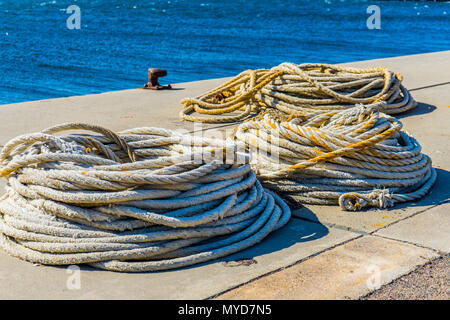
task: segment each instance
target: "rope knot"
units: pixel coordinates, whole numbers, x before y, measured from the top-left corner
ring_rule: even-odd
[[[371,193],[367,194],[361,194],[352,192],[344,194],[339,197],[339,204],[342,209],[348,211],[357,211],[363,208],[368,207],[375,207],[383,209],[393,206],[393,201],[392,196],[387,189],[379,190],[381,189],[374,189]]]

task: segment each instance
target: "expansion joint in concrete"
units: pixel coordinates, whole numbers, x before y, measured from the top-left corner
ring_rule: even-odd
[[[447,253],[444,252],[433,248],[431,247],[422,245],[414,242],[403,240],[398,239],[393,237],[389,237],[384,235],[374,234],[371,235],[377,237],[384,239],[394,241],[401,243],[412,245],[418,247],[425,249],[430,250],[434,252],[439,255],[439,257],[446,255]]]

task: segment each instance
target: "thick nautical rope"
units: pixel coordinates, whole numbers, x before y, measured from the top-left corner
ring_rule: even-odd
[[[275,191],[290,194],[299,202],[311,204],[332,205],[339,204],[343,210],[358,210],[365,207],[373,207],[384,208],[392,206],[396,203],[420,199],[429,191],[436,179],[436,174],[429,157],[421,153],[421,148],[415,139],[402,130],[402,122],[377,110],[384,108],[383,102],[369,106],[361,106],[338,112],[334,111],[310,117],[304,116],[296,117],[289,121],[280,122],[267,115],[260,115],[259,119],[246,121],[237,128],[234,136],[252,155],[252,165],[264,186]]]
[[[283,63],[271,69],[247,70],[217,88],[195,98],[186,98],[181,101],[183,108],[179,114],[183,120],[214,123],[236,122],[248,118],[264,109],[273,108],[285,114],[296,114],[301,113],[309,115],[330,111],[347,109],[359,104],[367,105],[382,101],[386,102],[382,111],[388,114],[397,114],[416,107],[416,103],[402,83],[402,75],[393,73],[384,67],[362,69],[336,66],[325,64],[301,64]]]
[[[164,129],[147,127],[127,130],[117,134],[101,127],[83,124],[65,124],[37,133],[24,135],[11,140],[5,145],[0,154],[1,173],[8,181],[5,194],[0,200],[0,247],[11,255],[35,263],[53,265],[86,264],[109,270],[129,272],[156,271],[191,265],[229,255],[258,243],[271,232],[286,224],[290,217],[290,209],[277,195],[262,188],[250,166],[248,155],[237,152],[237,147],[224,141],[193,137]],[[75,129],[91,130],[102,136],[88,134],[56,136],[55,133]]]

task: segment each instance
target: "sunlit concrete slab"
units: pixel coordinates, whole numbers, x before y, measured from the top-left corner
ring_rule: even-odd
[[[425,263],[438,256],[434,251],[395,241],[372,236],[364,236],[316,256],[301,263],[272,274],[225,293],[217,298],[222,299],[351,299],[358,298],[407,273],[416,267]]]
[[[0,145],[4,145],[9,139],[21,134],[40,131],[50,126],[68,122],[81,122],[100,125],[113,130],[118,131],[130,128],[146,126],[154,126],[175,129],[183,128],[191,130],[204,128],[221,127],[221,125],[212,125],[204,124],[195,126],[192,122],[180,121],[178,114],[181,109],[180,100],[186,97],[196,96],[223,83],[224,79],[206,80],[173,85],[173,90],[153,90],[137,89],[109,92],[99,94],[33,101],[0,106]]]
[[[80,274],[80,282],[73,278],[74,272],[63,267],[35,266],[30,263],[14,258],[0,251],[0,299],[203,299],[211,297],[268,273],[293,264],[307,257],[351,239],[356,238],[358,234],[337,229],[329,229],[319,224],[293,219],[283,228],[272,234],[261,243],[253,247],[218,261],[176,270],[154,273],[126,274],[92,269],[83,267]],[[77,290],[77,283],[81,285]]]
[[[446,203],[432,208],[411,218],[397,223],[384,229],[380,230],[375,233],[377,235],[408,242],[448,253],[450,252],[450,203]]]

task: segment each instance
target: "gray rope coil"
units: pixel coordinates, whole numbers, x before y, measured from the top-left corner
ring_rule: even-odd
[[[408,91],[402,84],[402,75],[394,73],[383,67],[362,69],[336,66],[327,64],[303,64],[283,63],[271,69],[247,70],[220,86],[195,98],[186,98],[181,101],[183,108],[180,113],[180,118],[189,121],[216,123],[234,122],[246,119],[264,110],[273,109],[288,115],[297,114],[312,115],[325,112],[344,110],[353,107],[357,104],[369,105],[375,103],[384,101],[383,112],[390,114],[397,114],[414,108],[417,104]]]
[[[373,207],[384,208],[392,206],[396,203],[420,199],[430,190],[436,179],[436,174],[429,157],[421,153],[421,148],[417,141],[401,129],[402,125],[399,120],[378,111],[384,107],[384,102],[368,106],[359,106],[345,111],[334,111],[313,116],[298,116],[289,121],[277,121],[268,114],[262,115],[256,119],[245,122],[237,128],[234,138],[252,154],[252,166],[264,186],[275,191],[292,195],[296,201],[309,204],[332,205],[339,204],[343,210],[359,210],[365,207]]]
[[[0,174],[8,179],[6,194],[0,199],[0,247],[11,255],[35,263],[53,265],[86,264],[113,271],[134,272],[158,271],[192,265],[232,254],[258,243],[270,233],[286,224],[290,217],[290,209],[277,195],[262,188],[249,164],[249,155],[237,152],[236,146],[223,141],[194,137],[159,128],[144,127],[127,130],[117,134],[101,127],[77,123],[56,126],[39,133],[23,135],[9,141],[0,152]],[[91,130],[102,136],[88,134],[56,136],[56,133],[75,129]]]

